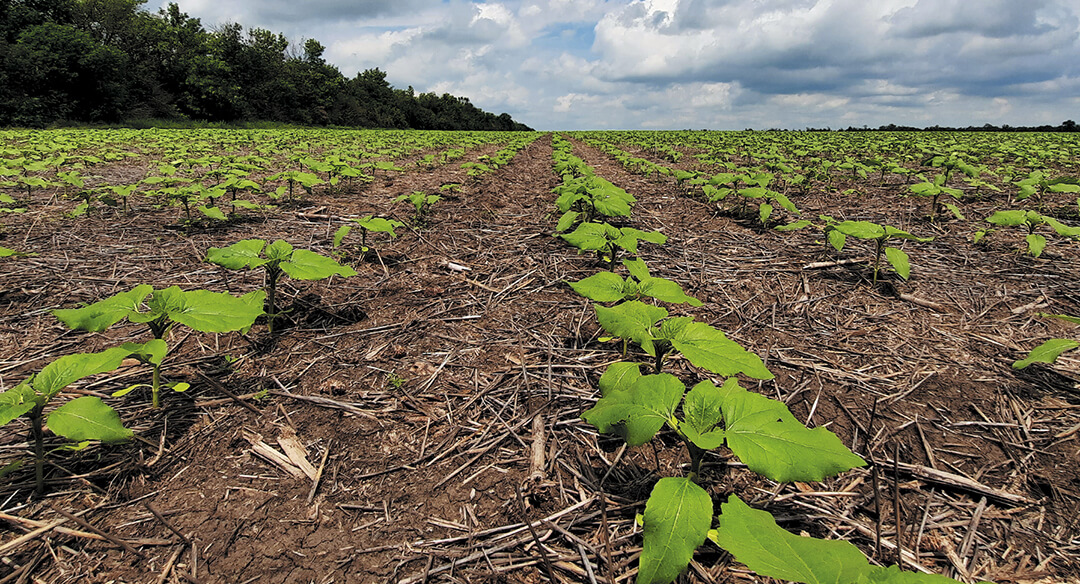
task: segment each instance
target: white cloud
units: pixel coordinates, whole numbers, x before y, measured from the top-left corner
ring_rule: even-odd
[[[181,8],[209,25],[226,20],[286,33],[291,39],[316,38],[328,47],[327,57],[349,76],[365,68],[380,67],[395,86],[467,96],[479,107],[509,114],[528,124],[544,129],[571,128],[697,127],[728,128],[906,124],[921,125],[1042,124],[1076,117],[1080,87],[1080,8],[1073,0],[988,0],[977,5],[961,0],[726,0],[510,0],[422,2],[418,0],[296,3],[283,0],[216,2],[193,0]]]

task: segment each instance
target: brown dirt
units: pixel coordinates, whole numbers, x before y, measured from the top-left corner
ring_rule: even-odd
[[[348,257],[360,276],[328,282],[282,282],[289,322],[274,340],[259,325],[250,337],[175,333],[165,375],[194,386],[151,412],[138,394],[113,402],[141,440],[51,457],[49,498],[35,500],[29,465],[6,476],[0,486],[6,514],[50,523],[61,508],[138,547],[141,557],[108,542],[54,532],[8,551],[0,576],[55,582],[545,582],[549,567],[563,582],[632,578],[642,539],[632,520],[658,477],[681,474],[685,458],[672,440],[626,451],[577,418],[596,399],[595,379],[619,354],[617,345],[601,342],[591,307],[563,282],[593,274],[601,265],[553,238],[551,139],[544,137],[494,174],[473,182],[457,165],[499,148],[489,144],[448,165],[379,177],[376,181],[223,227],[177,230],[177,209],[142,206],[130,217],[107,209],[75,220],[63,216],[75,203],[38,193],[26,214],[1,216],[3,245],[39,255],[0,263],[0,374],[6,389],[56,356],[144,338],[142,327],[123,325],[100,335],[66,331],[47,310],[96,300],[143,282],[244,293],[262,285],[260,273],[235,273],[201,262],[207,248],[259,236],[327,253],[341,219],[370,213],[408,219],[395,195],[460,181],[463,193],[435,205],[425,226],[371,239],[378,258]],[[885,563],[895,563],[894,491],[899,493],[905,562],[969,581],[1065,581],[1080,578],[1080,445],[1076,357],[1016,373],[1009,364],[1047,337],[1072,335],[1069,326],[1035,316],[1037,312],[1080,314],[1078,245],[1054,239],[1041,260],[1018,255],[1020,236],[1002,230],[981,246],[970,245],[969,222],[926,223],[924,201],[897,197],[903,186],[865,187],[848,196],[817,185],[792,200],[807,214],[885,221],[936,240],[903,245],[912,257],[912,279],[871,286],[865,263],[807,271],[803,265],[832,258],[812,231],[779,233],[719,214],[668,179],[630,174],[608,156],[575,140],[575,151],[605,177],[639,198],[632,224],[668,234],[666,246],[641,245],[653,274],[677,280],[705,306],[670,308],[713,324],[765,359],[777,378],[751,387],[785,401],[800,420],[828,427],[857,452],[878,462],[876,473],[859,468],[817,485],[777,485],[714,457],[707,473],[716,502],[732,493],[771,511],[788,530],[852,541]],[[294,432],[313,467],[325,466],[317,486],[253,453],[259,441],[273,447]],[[707,544],[698,553],[687,582],[753,581],[739,565]],[[134,366],[76,388],[106,394],[149,376]],[[26,426],[16,420],[0,436],[4,463],[26,455]],[[542,419],[547,457],[541,480],[529,477],[534,417]],[[917,473],[926,466],[979,482],[991,495],[922,478]],[[108,167],[113,176],[144,176],[140,159]],[[999,200],[965,201],[968,218],[986,216]],[[701,374],[678,360],[673,370],[689,382]],[[843,257],[867,257],[866,245],[852,240]],[[218,384],[254,405],[256,414],[222,394]],[[8,521],[9,543],[28,527]],[[1008,503],[992,496],[998,491],[1024,500]],[[543,519],[532,533],[520,523]]]

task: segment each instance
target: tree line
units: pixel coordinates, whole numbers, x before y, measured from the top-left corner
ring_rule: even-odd
[[[1076,122],[1072,120],[1067,120],[1056,126],[1049,125],[1031,126],[1013,126],[1006,124],[999,126],[987,123],[980,126],[955,127],[936,125],[925,127],[918,127],[893,124],[883,125],[876,128],[851,126],[835,131],[885,131],[894,132],[898,131],[909,132],[925,131],[930,132],[1076,132],[1080,130]],[[808,128],[804,131],[832,131],[831,128]]]
[[[324,58],[325,47],[313,38],[296,47],[282,34],[229,22],[209,30],[174,3],[154,14],[142,8],[146,0],[0,0],[0,126],[40,127],[66,123],[118,123],[142,119],[193,120],[230,123],[260,121],[305,125],[448,130],[530,130],[507,114],[496,115],[477,108],[466,97],[393,89],[380,69],[368,69],[349,79]]]

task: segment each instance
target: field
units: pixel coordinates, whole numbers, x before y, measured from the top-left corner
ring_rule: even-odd
[[[880,582],[919,582],[915,572],[942,574],[963,582],[1059,582],[1080,580],[1080,330],[1065,316],[1080,317],[1080,140],[1069,134],[603,132],[509,133],[362,131],[0,131],[0,399],[1,582],[669,582],[691,560],[680,582],[855,581],[881,566],[899,564],[905,573],[874,571]],[[271,299],[262,297],[271,251],[259,244],[210,263],[207,255],[251,238],[293,245]],[[27,379],[61,357],[117,349],[106,365]],[[98,302],[143,285],[157,290],[84,320],[52,312]],[[195,295],[155,306],[171,286],[246,297],[198,303]],[[831,541],[802,551],[774,529]],[[230,301],[253,309],[245,325]],[[160,408],[150,403],[160,368]],[[1042,345],[1042,359],[1017,364]]]

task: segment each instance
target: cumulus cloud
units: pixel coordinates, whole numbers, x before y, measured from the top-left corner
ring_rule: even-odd
[[[468,96],[478,107],[510,114],[538,128],[714,127],[720,128],[911,124],[1055,124],[1076,114],[1080,82],[1080,6],[1072,0],[989,0],[976,4],[959,0],[780,0],[764,3],[757,0],[446,0],[439,2],[367,0],[345,3],[272,0],[219,3],[197,0],[181,7],[209,24],[227,19],[324,42],[328,57],[348,75],[370,67],[381,67],[396,86]]]

